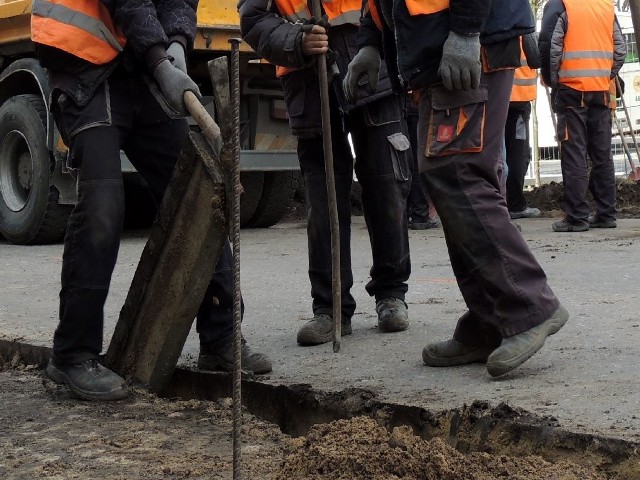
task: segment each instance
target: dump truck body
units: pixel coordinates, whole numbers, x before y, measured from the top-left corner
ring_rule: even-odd
[[[46,74],[35,58],[30,35],[31,0],[0,0],[0,234],[13,243],[45,243],[60,241],[66,228],[66,219],[77,200],[74,178],[66,166],[67,149],[61,140],[47,104],[49,89]],[[287,212],[297,186],[298,166],[294,139],[290,134],[281,89],[273,66],[259,59],[247,45],[242,42],[240,66],[241,98],[241,160],[242,180],[245,192],[242,199],[242,226],[267,227],[273,225]],[[230,54],[229,39],[240,37],[239,20],[235,0],[200,0],[198,11],[198,28],[193,50],[188,59],[189,73],[199,85],[204,96],[203,105],[215,115],[211,86],[207,66],[208,60]],[[124,176],[134,176],[136,172],[123,154],[122,161]]]

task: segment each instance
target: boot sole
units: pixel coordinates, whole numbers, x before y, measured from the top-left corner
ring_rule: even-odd
[[[378,328],[381,333],[388,333],[404,331],[408,329],[409,325],[409,320],[391,320],[393,321],[382,322],[378,322]]]
[[[547,337],[555,334],[567,323],[569,316],[567,310],[561,307],[552,315],[560,317],[552,321],[553,317],[547,321],[546,332],[541,332],[535,342],[531,344],[529,348],[525,350],[518,355],[509,359],[500,361],[492,361],[488,359],[486,368],[489,374],[493,377],[497,377],[505,374],[513,370],[522,364],[534,355],[544,344]]]
[[[617,224],[607,224],[598,223],[594,224],[590,224],[590,228],[617,228]]]
[[[129,391],[121,389],[112,390],[107,392],[94,392],[82,389],[72,382],[68,376],[62,371],[56,367],[50,362],[46,369],[46,373],[49,379],[60,385],[66,384],[72,392],[84,400],[95,401],[106,401],[121,400],[127,398],[129,395]]]
[[[477,350],[469,353],[453,357],[440,357],[433,355],[425,348],[422,353],[422,356],[424,364],[431,367],[448,367],[464,365],[476,363],[486,363],[489,355],[491,354],[492,350],[486,349]]]
[[[220,357],[215,355],[208,355],[200,354],[198,358],[197,368],[203,370],[216,371],[230,373],[233,371],[233,362],[228,362]],[[243,371],[255,374],[265,374],[272,371],[272,366],[270,362],[262,364],[259,363],[250,369],[243,366]]]

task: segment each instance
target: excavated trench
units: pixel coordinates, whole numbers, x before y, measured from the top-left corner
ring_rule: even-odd
[[[283,432],[293,437],[306,435],[314,425],[360,416],[370,417],[389,430],[402,426],[410,427],[415,435],[426,440],[438,438],[462,453],[483,452],[493,455],[506,455],[515,457],[538,456],[550,462],[570,462],[577,465],[588,466],[612,479],[640,479],[640,444],[619,439],[569,431],[559,427],[555,418],[535,416],[526,411],[503,404],[495,406],[479,401],[446,411],[431,411],[424,408],[381,401],[370,391],[359,389],[349,389],[338,392],[322,392],[305,385],[270,385],[248,376],[243,379],[242,392],[243,402],[248,412],[261,419],[278,425]],[[183,400],[213,400],[231,396],[231,376],[179,368],[161,396]],[[0,340],[0,359],[7,363],[18,357],[26,364],[45,366],[50,349]]]

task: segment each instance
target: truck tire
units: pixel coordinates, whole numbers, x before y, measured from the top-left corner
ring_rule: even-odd
[[[267,228],[279,222],[285,214],[289,212],[296,189],[295,172],[288,172],[264,172],[261,192],[259,200],[253,213],[244,226],[256,228]]]
[[[42,98],[37,95],[28,94],[11,97],[0,108],[0,234],[14,244],[35,244],[56,242],[62,239],[66,228],[66,222],[73,206],[57,204],[58,191],[49,183],[53,165],[46,143],[46,109]]]

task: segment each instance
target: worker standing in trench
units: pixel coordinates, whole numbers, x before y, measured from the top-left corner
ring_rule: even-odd
[[[46,373],[53,381],[66,384],[82,398],[93,400],[117,400],[130,394],[123,379],[99,363],[98,358],[102,348],[104,306],[117,257],[124,216],[124,199],[120,155],[122,149],[149,185],[154,199],[159,203],[170,180],[174,166],[189,131],[183,97],[187,90],[199,95],[199,89],[187,74],[186,53],[192,47],[196,31],[197,0],[133,0],[113,1],[35,0],[32,9],[32,36],[40,62],[48,71],[51,88],[51,107],[63,139],[69,147],[69,165],[77,174],[78,201],[69,218],[64,247],[61,281],[59,323],[54,335],[53,352]],[[233,336],[231,251],[228,243],[223,250],[197,316],[197,330],[200,336],[199,368],[231,371],[233,363]],[[255,374],[271,371],[271,361],[263,354],[254,352],[244,343],[242,350],[242,366]]]
[[[624,63],[626,52],[626,43],[614,12],[614,5],[608,0],[551,0],[545,5],[539,41],[542,79],[552,90],[552,108],[557,116],[557,137],[560,147],[563,184],[563,200],[564,218],[553,223],[551,228],[557,232],[577,232],[586,231],[590,228],[616,228],[616,198],[615,169],[611,152],[612,117],[610,107],[610,86],[615,93],[615,77]],[[596,214],[591,216],[586,194],[591,191],[596,207]],[[593,164],[589,172],[588,157]]]
[[[506,203],[500,188],[504,129],[514,71],[520,64],[519,36],[535,31],[535,22],[528,0],[442,0],[425,2],[417,0],[369,0],[358,38],[360,52],[383,51],[391,79],[400,79],[405,84],[396,83],[396,88],[411,88],[419,105],[418,148],[420,162],[430,194],[440,216],[454,273],[468,310],[459,320],[452,339],[426,345],[422,356],[426,365],[438,367],[485,362],[490,375],[499,376],[515,369],[542,347],[547,336],[557,333],[569,316],[548,285],[546,276],[516,227],[511,223]],[[350,74],[362,71],[360,53],[349,66]]]
[[[342,313],[341,333],[346,336],[352,332],[351,321],[356,305],[350,290],[353,284],[350,248],[350,194],[353,177],[354,162],[347,136],[351,134],[356,157],[355,171],[362,190],[362,202],[372,250],[371,280],[365,288],[375,298],[379,332],[393,332],[407,330],[409,323],[407,306],[404,302],[410,270],[406,201],[411,182],[410,145],[400,97],[392,91],[389,79],[376,50],[362,51],[358,54],[368,75],[368,84],[352,91],[350,96],[345,97],[342,84],[349,60],[357,53],[356,40],[362,0],[323,0],[322,7],[327,19],[311,19],[310,3],[290,0],[240,0],[239,5],[243,38],[260,56],[279,66],[277,72],[282,84],[292,132],[298,137],[298,154],[305,187],[308,226],[309,270],[314,317],[298,330],[297,340],[300,345],[318,345],[333,339],[331,249],[329,215],[323,149],[321,107],[318,73],[313,67],[315,56],[334,50],[327,56],[336,60],[327,69],[334,74],[330,80],[331,128],[340,237]]]

